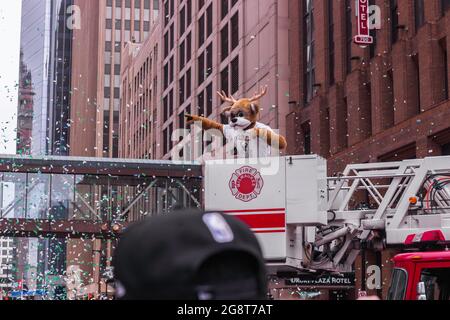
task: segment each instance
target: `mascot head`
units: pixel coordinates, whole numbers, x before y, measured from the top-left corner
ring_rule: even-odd
[[[227,96],[225,92],[219,93],[218,94],[222,100],[231,104],[231,105],[223,110],[222,113],[228,120],[231,127],[238,129],[245,130],[253,128],[257,122],[260,111],[259,99],[264,96],[267,92],[267,86],[261,92],[256,94],[251,98],[245,98],[237,100],[232,96]]]

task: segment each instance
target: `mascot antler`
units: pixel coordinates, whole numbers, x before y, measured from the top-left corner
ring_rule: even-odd
[[[228,102],[232,104],[235,104],[237,101],[232,95],[228,96],[227,95],[223,90],[222,93],[218,92],[217,93],[221,99],[225,102]]]
[[[258,100],[262,97],[266,95],[267,94],[267,90],[268,88],[266,85],[261,91],[260,93],[256,93],[253,97],[249,99],[250,102],[254,102]]]

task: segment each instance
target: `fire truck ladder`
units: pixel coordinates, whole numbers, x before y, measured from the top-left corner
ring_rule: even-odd
[[[431,158],[385,163],[356,164],[347,166],[342,175],[328,180],[329,199],[328,204],[328,225],[316,229],[316,240],[312,247],[314,252],[307,266],[313,269],[346,272],[351,271],[352,265],[359,253],[362,245],[366,246],[375,250],[382,250],[388,245],[402,245],[409,234],[418,234],[432,230],[441,230],[446,239],[450,239],[450,157],[435,157]]]

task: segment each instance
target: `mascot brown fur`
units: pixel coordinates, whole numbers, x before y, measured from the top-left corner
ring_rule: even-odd
[[[282,136],[277,134],[268,126],[258,122],[260,111],[259,99],[267,93],[267,86],[259,94],[255,94],[252,98],[245,98],[237,100],[231,96],[228,97],[224,92],[218,94],[222,100],[232,105],[226,108],[222,112],[229,120],[229,125],[224,125],[204,117],[193,115],[186,115],[188,125],[197,122],[201,122],[203,131],[212,129],[219,130],[224,135],[228,142],[232,142],[236,143],[240,136],[249,134],[267,145],[265,148],[259,144],[260,150],[269,149],[269,146],[276,146],[280,151],[287,147],[286,139]],[[259,156],[270,156],[270,151],[257,152]]]

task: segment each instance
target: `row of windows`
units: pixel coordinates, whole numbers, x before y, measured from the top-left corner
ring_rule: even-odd
[[[315,24],[314,17],[314,0],[304,0],[304,10],[303,14],[304,22],[304,65],[305,69],[304,76],[304,98],[306,104],[310,102],[315,92],[315,68],[314,35]],[[354,18],[352,12],[352,0],[345,0],[345,7],[346,22],[345,33],[345,42],[346,72],[350,73],[352,69],[353,22]],[[329,75],[329,84],[333,85],[335,81],[335,42],[334,38],[335,26],[333,17],[334,7],[334,0],[328,0],[328,17]],[[397,43],[400,28],[399,23],[399,13],[398,0],[390,0],[389,4],[390,8],[390,26],[391,44]],[[424,0],[414,0],[414,10],[416,31],[425,24],[424,5]],[[370,57],[373,58],[375,54],[377,31],[372,29],[371,34],[374,39],[374,44],[370,46]],[[450,0],[441,0],[441,7],[443,13],[450,8]]]
[[[226,66],[222,71],[220,75],[220,80],[221,90],[233,94],[239,90],[239,57],[236,57],[230,64],[230,66]],[[184,75],[179,79],[179,105],[181,106],[185,101],[191,97],[192,87],[192,78],[191,69],[188,69]],[[163,98],[163,117],[164,123],[167,122],[173,113],[173,89]],[[212,114],[212,104],[205,104],[205,93],[201,93],[197,96],[199,109],[198,114],[208,116]],[[212,95],[210,95],[213,85],[209,84],[206,90],[206,101],[212,103]]]
[[[111,64],[105,64],[105,69],[104,71],[105,75],[111,75]],[[120,75],[120,64],[115,64],[114,67],[114,75]]]
[[[120,19],[116,19],[115,22],[115,29],[117,30],[121,30],[122,28],[122,20]],[[131,20],[124,20],[124,30],[131,30]],[[143,24],[144,31],[149,31],[150,29],[150,22],[148,21],[144,21]],[[112,29],[112,19],[106,19],[106,29]],[[134,23],[134,30],[140,30],[140,20],[135,20]]]
[[[124,6],[126,8],[131,8],[131,0],[115,0],[115,5],[116,7],[120,7]],[[141,6],[141,1],[139,0],[134,0],[134,7],[136,8],[140,8]],[[150,9],[150,0],[144,0],[144,8],[146,9]],[[106,2],[108,7],[112,7],[113,5],[113,0],[107,0]],[[154,0],[154,5],[158,6],[158,0]]]

